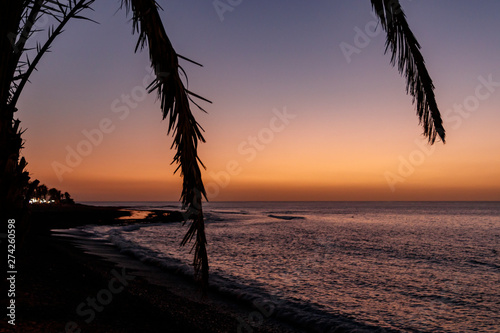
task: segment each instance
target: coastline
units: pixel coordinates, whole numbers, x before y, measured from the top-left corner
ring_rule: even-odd
[[[154,212],[143,220],[117,220],[131,215],[131,211],[125,211],[120,207],[97,207],[81,205],[67,206],[37,207],[33,209],[30,229],[18,246],[18,269],[16,295],[16,326],[6,325],[7,317],[2,314],[2,326],[10,332],[166,332],[300,332],[289,326],[270,317],[254,328],[243,323],[255,309],[249,306],[209,292],[205,298],[194,284],[184,279],[148,266],[119,253],[107,245],[95,240],[68,236],[66,232],[50,232],[54,229],[66,229],[91,224],[123,224],[172,220],[178,218],[173,211],[167,216]],[[107,260],[96,254],[103,251],[108,254]]]

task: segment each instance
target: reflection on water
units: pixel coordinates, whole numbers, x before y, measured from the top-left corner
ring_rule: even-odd
[[[500,207],[499,203],[371,203],[233,203],[229,204],[211,204],[208,210],[207,236],[212,280],[218,283],[242,282],[249,293],[257,287],[271,294],[278,293],[297,306],[295,315],[316,309],[324,318],[339,315],[380,327],[406,331],[447,332],[500,332]],[[187,229],[178,224],[148,226],[127,231],[117,230],[113,233],[115,243],[151,249],[155,256],[181,259],[188,266],[191,262],[190,247],[179,248],[179,243]]]
[[[128,216],[123,216],[118,218],[118,220],[136,220],[143,219],[147,218],[151,213],[152,215],[152,211],[139,210],[125,209],[120,209],[120,211],[125,211],[130,212],[130,215]]]

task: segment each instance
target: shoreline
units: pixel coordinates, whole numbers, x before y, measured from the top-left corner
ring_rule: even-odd
[[[136,259],[122,254],[104,241],[68,235],[67,229],[90,224],[119,225],[165,221],[166,216],[155,212],[143,220],[117,220],[132,214],[121,207],[97,207],[78,204],[65,206],[37,207],[32,210],[30,232],[24,235],[24,239],[18,248],[18,268],[16,294],[16,327],[8,325],[6,314],[2,315],[2,327],[7,328],[7,332],[81,332],[239,332],[270,332],[282,333],[299,331],[270,317],[254,328],[243,323],[256,310],[247,305],[209,291],[204,299],[194,283],[175,275],[145,264]],[[175,220],[175,212],[170,212],[168,219]]]

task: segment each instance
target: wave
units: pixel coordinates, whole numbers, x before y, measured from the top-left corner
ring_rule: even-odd
[[[132,224],[124,226],[119,227],[113,230],[115,230],[127,232],[131,232],[136,231],[140,229],[145,227],[149,227],[160,226],[165,225],[165,223],[142,223],[138,224]]]
[[[248,215],[249,213],[249,212],[244,210],[236,211],[217,210],[216,210],[212,210],[209,212],[220,214],[231,214],[244,215]]]
[[[292,215],[300,213],[310,213],[310,210],[309,212],[304,210],[274,210],[272,211],[268,211],[264,213],[269,214],[283,214]]]
[[[273,293],[265,290],[265,286],[257,281],[236,278],[219,271],[212,271],[210,277],[210,290],[229,297],[235,301],[240,302],[252,307],[254,311],[249,313],[248,317],[240,321],[240,331],[251,330],[252,318],[259,316],[266,318],[273,317],[298,327],[308,330],[327,332],[334,330],[338,332],[396,332],[376,327],[370,326],[357,322],[353,319],[329,313],[321,309],[320,305],[306,302],[287,297],[277,292]],[[179,275],[193,282],[193,267],[178,259],[171,258],[160,252],[142,246],[123,237],[124,233],[136,231],[144,227],[164,225],[160,223],[149,224],[131,225],[114,228],[105,232],[99,232],[95,230],[86,230],[93,232],[95,236],[104,236],[122,253],[137,259],[143,263],[157,267],[167,272]]]
[[[484,262],[472,259],[473,260],[469,260],[469,263],[476,265],[485,266],[496,269],[500,269],[500,265],[499,265],[492,263]]]
[[[294,220],[299,219],[303,220],[306,218],[302,216],[280,215],[268,214],[267,216],[273,218],[284,220]]]

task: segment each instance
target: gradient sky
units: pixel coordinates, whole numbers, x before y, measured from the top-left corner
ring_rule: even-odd
[[[347,60],[340,45],[355,45],[356,29],[371,28],[374,20],[369,0],[333,1],[242,1],[220,18],[211,1],[173,1],[159,1],[164,10],[161,14],[168,34],[177,52],[203,64],[202,68],[180,61],[189,76],[189,89],[213,101],[211,105],[203,104],[208,114],[192,109],[204,129],[207,142],[200,147],[200,156],[207,168],[203,175],[211,200],[500,200],[500,20],[500,2],[460,0],[422,1],[400,0],[420,45],[436,88],[435,92],[447,132],[447,144],[426,145],[411,99],[405,92],[405,81],[390,64],[390,56],[384,55],[385,37],[380,27],[366,40],[357,39],[359,49]],[[120,1],[100,1],[87,15],[101,24],[79,21],[72,22],[40,64],[18,105],[26,142],[24,152],[31,175],[50,187],[70,192],[77,201],[158,200],[174,201],[179,199],[182,181],[171,162],[174,153],[170,148],[172,138],[166,135],[167,122],[161,120],[160,108],[153,95],[144,96],[143,84],[151,80],[147,52],[133,54],[137,36],[131,36],[130,16],[119,9]],[[79,150],[87,155],[79,160],[72,156],[67,163],[68,151]],[[90,145],[84,132],[95,134]],[[95,131],[101,126],[104,131],[101,138]]]

